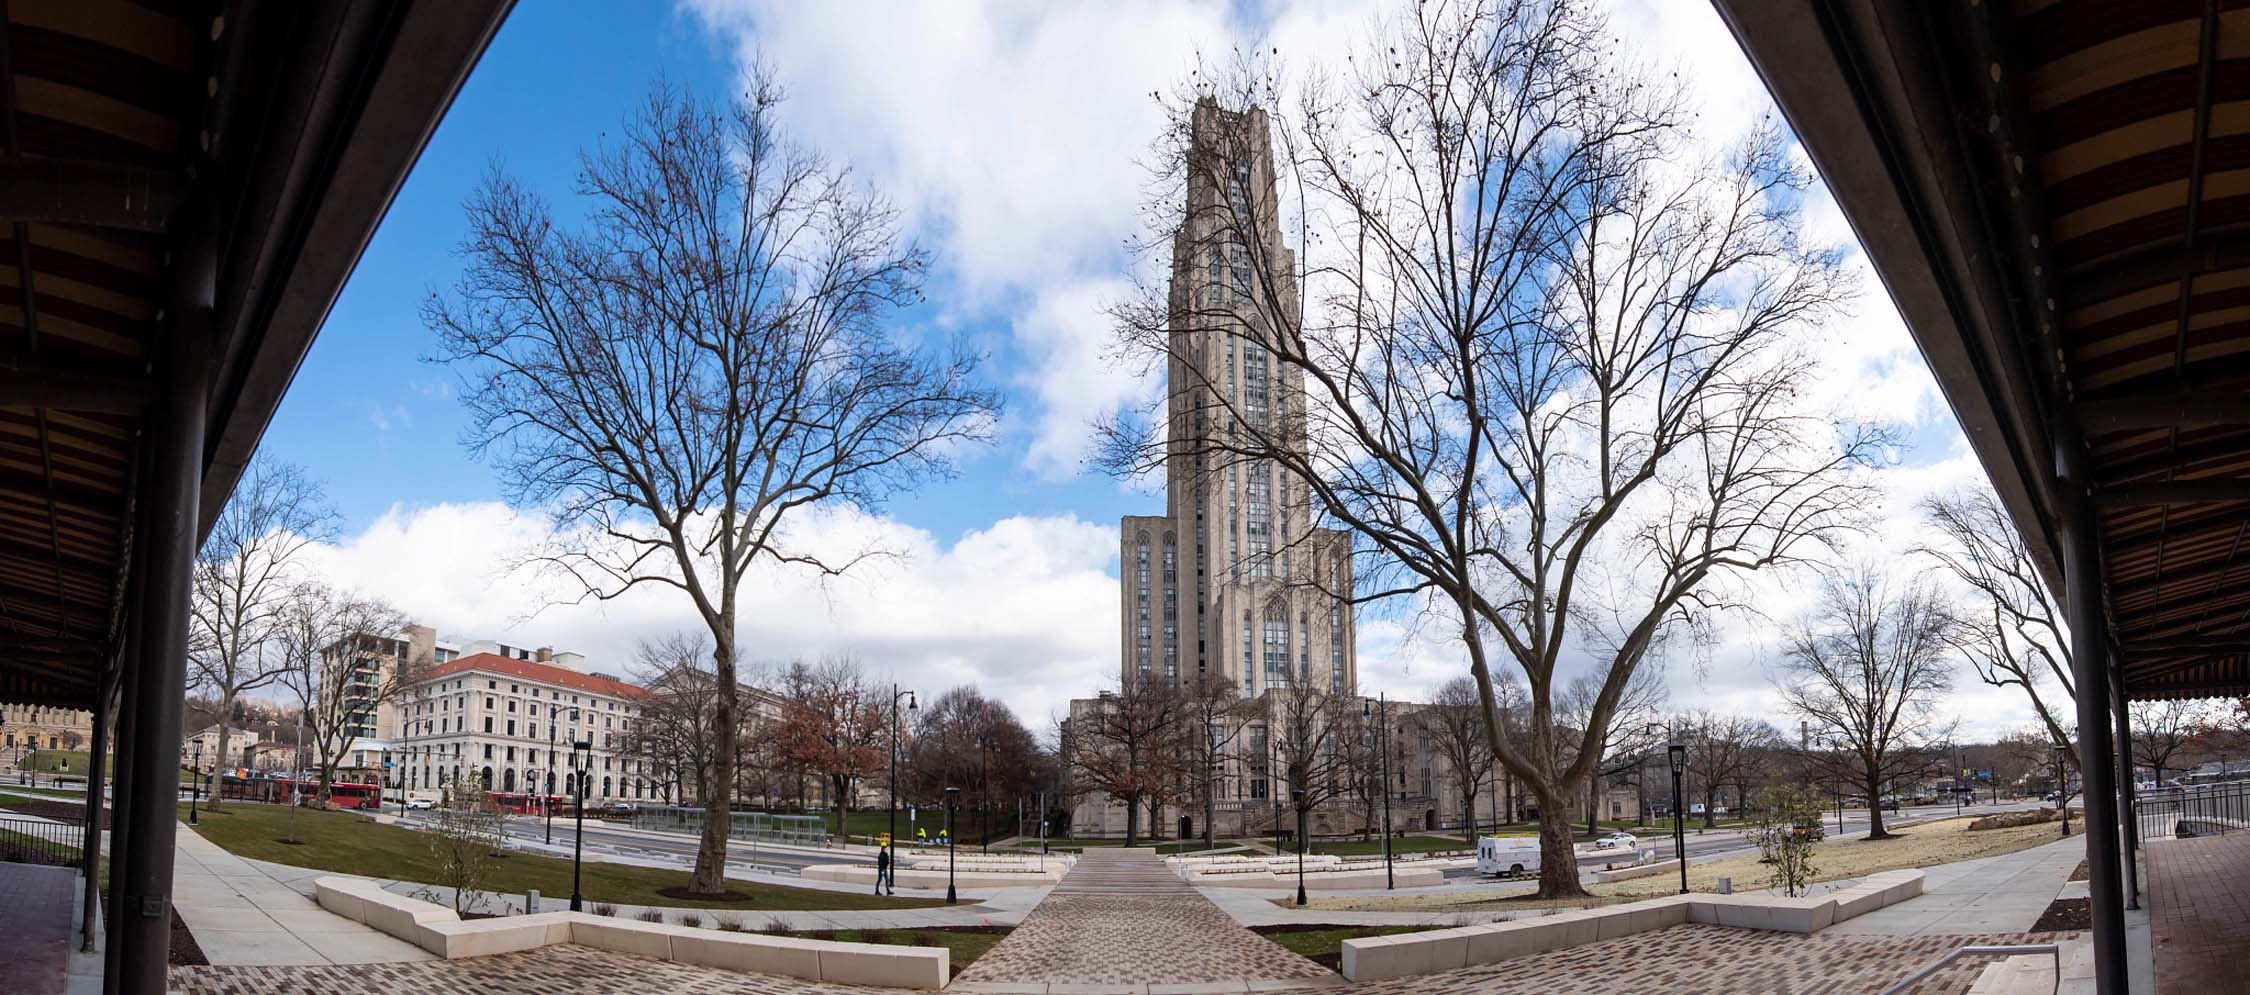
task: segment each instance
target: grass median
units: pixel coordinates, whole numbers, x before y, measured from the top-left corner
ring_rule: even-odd
[[[196,831],[207,840],[240,856],[291,865],[378,878],[434,883],[439,876],[427,834],[348,813],[299,809],[292,832],[288,808],[235,802],[219,813],[203,809]],[[582,892],[587,902],[698,908],[788,911],[819,911],[916,908],[943,905],[939,900],[898,898],[729,880],[730,890],[750,896],[746,901],[700,900],[672,897],[661,892],[686,887],[689,875],[681,871],[588,861],[584,862]],[[535,888],[548,897],[567,897],[572,891],[572,861],[512,851],[496,856],[487,877],[487,891],[518,895]]]

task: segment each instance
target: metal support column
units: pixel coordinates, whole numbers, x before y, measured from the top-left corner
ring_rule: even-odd
[[[2130,720],[2124,695],[2122,673],[2113,669],[2110,682],[2112,714],[2115,726],[2116,753],[2121,792],[2121,817],[2120,821],[2123,882],[2125,894],[2125,908],[2138,911],[2137,853],[2139,845]]]
[[[109,864],[110,876],[104,912],[108,940],[104,951],[103,995],[118,995],[121,972],[117,940],[133,849],[130,843],[137,784],[126,758],[133,757],[143,738],[129,718],[137,713],[139,698],[140,657],[146,601],[145,566],[139,554],[145,549],[149,511],[146,502],[135,501],[134,529],[128,555],[127,615],[115,718],[115,782],[113,786]]]
[[[160,995],[166,990],[179,768],[176,746],[182,734],[189,598],[197,536],[210,381],[207,368],[211,334],[212,263],[208,251],[195,251],[180,263],[181,291],[173,308],[164,374],[166,389],[160,415],[149,420],[154,464],[140,496],[150,506],[149,530],[135,563],[145,565],[142,640],[134,659],[142,681],[133,715],[137,749],[120,763],[131,770],[137,798],[131,809],[124,899],[111,945],[117,952],[118,990],[125,995]]]
[[[2071,636],[2084,810],[2083,831],[2087,856],[2097,992],[2101,995],[2124,995],[2128,988],[2123,916],[2124,899],[2119,849],[2115,754],[2109,714],[2110,636],[2103,588],[2097,517],[2088,498],[2091,484],[2085,469],[2085,450],[2075,434],[2066,432],[2058,442],[2057,468],[2064,505],[2062,545],[2065,596]]]
[[[92,953],[95,949],[96,922],[101,909],[100,886],[102,816],[104,808],[105,753],[108,748],[108,727],[112,719],[111,698],[106,680],[96,681],[99,688],[92,713],[87,771],[88,783],[85,828],[81,858],[82,887],[81,952]]]

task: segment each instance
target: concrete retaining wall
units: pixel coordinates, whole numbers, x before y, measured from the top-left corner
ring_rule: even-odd
[[[1059,881],[1067,867],[1057,864],[1044,871],[972,871],[964,868],[955,870],[954,883],[958,888],[999,888],[1048,885]],[[801,869],[801,878],[862,885],[872,888],[877,873],[872,865],[814,865]],[[934,869],[908,867],[895,869],[895,885],[914,888],[942,889],[948,886],[948,874],[942,866]]]
[[[1874,873],[1854,886],[1827,894],[1792,899],[1760,895],[1722,895],[1699,893],[1650,899],[1632,903],[1566,911],[1539,917],[1467,927],[1346,940],[1342,946],[1343,975],[1353,981],[1380,980],[1458,969],[1693,922],[1807,934],[1922,893],[1923,873],[1917,869]]]
[[[559,912],[463,921],[448,908],[390,893],[370,880],[329,876],[315,880],[318,902],[328,910],[413,943],[444,959],[486,956],[567,943],[721,969],[772,974],[836,983],[933,990],[943,988],[950,978],[950,952],[943,948],[840,942],[721,931],[603,917],[587,913]]]
[[[1593,875],[1597,883],[1607,883],[1644,877],[1667,872],[1677,874],[1680,863],[1675,859],[1649,864],[1593,871]]]

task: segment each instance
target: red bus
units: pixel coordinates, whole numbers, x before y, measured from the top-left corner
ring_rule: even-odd
[[[318,797],[319,783],[316,779],[277,778],[228,779],[220,780],[219,785],[225,797],[281,804],[310,804]],[[380,806],[382,799],[380,787],[376,784],[352,782],[332,782],[330,786],[330,803],[332,807],[350,809],[374,809]]]
[[[514,815],[543,815],[551,810],[559,814],[569,809],[570,799],[562,795],[545,795],[505,792],[489,792],[488,796],[494,806],[504,813]]]

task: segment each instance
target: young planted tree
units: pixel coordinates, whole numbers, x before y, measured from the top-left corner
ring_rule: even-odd
[[[779,87],[762,71],[740,102],[718,107],[658,86],[616,139],[583,156],[578,181],[587,220],[572,228],[511,177],[494,172],[468,202],[467,268],[453,295],[429,300],[423,315],[440,342],[435,359],[460,367],[475,453],[492,464],[516,500],[553,509],[562,538],[536,560],[574,583],[585,598],[610,599],[649,585],[677,590],[705,623],[718,685],[714,785],[733,784],[742,585],[752,568],[770,565],[837,574],[881,550],[814,547],[794,528],[806,510],[842,504],[868,509],[925,480],[950,474],[959,444],[989,437],[999,399],[972,381],[976,356],[937,354],[901,339],[890,319],[919,298],[927,257],[900,239],[894,209],[813,152],[788,142],[778,129]],[[730,793],[712,792],[689,890],[707,895],[723,892]]]
[[[1440,631],[1458,634],[1496,758],[1541,811],[1541,896],[1581,895],[1570,815],[1597,772],[1602,743],[1647,652],[1673,629],[1734,606],[1742,575],[1797,561],[1860,521],[1866,490],[1857,474],[1878,441],[1807,408],[1802,394],[1816,367],[1797,347],[1851,292],[1835,251],[1802,242],[1796,205],[1807,178],[1781,134],[1761,129],[1723,158],[1699,154],[1679,79],[1640,74],[1612,52],[1608,27],[1581,3],[1460,0],[1407,6],[1344,72],[1288,90],[1256,66],[1176,100],[1155,163],[1161,178],[1147,250],[1233,278],[1226,293],[1188,294],[1189,272],[1168,272],[1114,312],[1125,348],[1168,371],[1164,418],[1212,426],[1192,445],[1153,430],[1153,410],[1121,414],[1104,432],[1104,465],[1125,473],[1184,459],[1215,472],[1243,463],[1278,466],[1327,524],[1352,534],[1360,559],[1355,601],[1405,597]],[[1583,723],[1558,722],[1564,657],[1589,658],[1596,690]],[[1520,675],[1527,697],[1518,722],[1502,721],[1499,674]],[[1267,383],[1305,395],[1269,417]],[[1196,328],[1228,336],[1225,349],[1198,350]],[[1281,173],[1279,198],[1266,194],[1266,169]]]
[[[1797,897],[1818,871],[1812,861],[1818,843],[1825,837],[1821,816],[1821,796],[1813,786],[1800,784],[1778,784],[1763,789],[1749,806],[1752,826],[1748,836],[1759,850],[1761,861],[1773,869],[1772,887],[1783,889],[1786,897]]]
[[[435,884],[452,889],[452,905],[457,915],[481,909],[488,896],[485,886],[493,861],[503,843],[503,820],[480,781],[465,772],[454,774],[444,785],[442,801],[436,808],[425,839],[435,867]]]
[[[296,581],[296,559],[306,547],[331,535],[337,515],[325,502],[321,486],[300,467],[261,457],[254,459],[206,537],[195,561],[191,593],[189,658],[192,682],[212,694],[213,722],[218,727],[213,771],[222,783],[210,793],[209,808],[224,808],[223,780],[239,697],[281,681],[290,665],[273,644]]]
[[[1925,772],[1938,744],[1950,739],[1950,728],[1940,723],[1936,707],[1951,688],[1951,618],[1940,595],[1926,584],[1891,579],[1871,565],[1831,575],[1824,584],[1815,610],[1786,638],[1777,687],[1785,704],[1839,744],[1841,758],[1869,799],[1869,840],[1886,839],[1881,801],[1893,779]]]
[[[1924,516],[1943,538],[1920,551],[1936,560],[1945,575],[1964,587],[1969,595],[1948,635],[1954,649],[1968,659],[1980,679],[1993,687],[2021,687],[2052,742],[2069,742],[2075,716],[2072,658],[2061,605],[2042,582],[2028,548],[1993,491],[1988,487],[1929,499],[1922,504]]]

